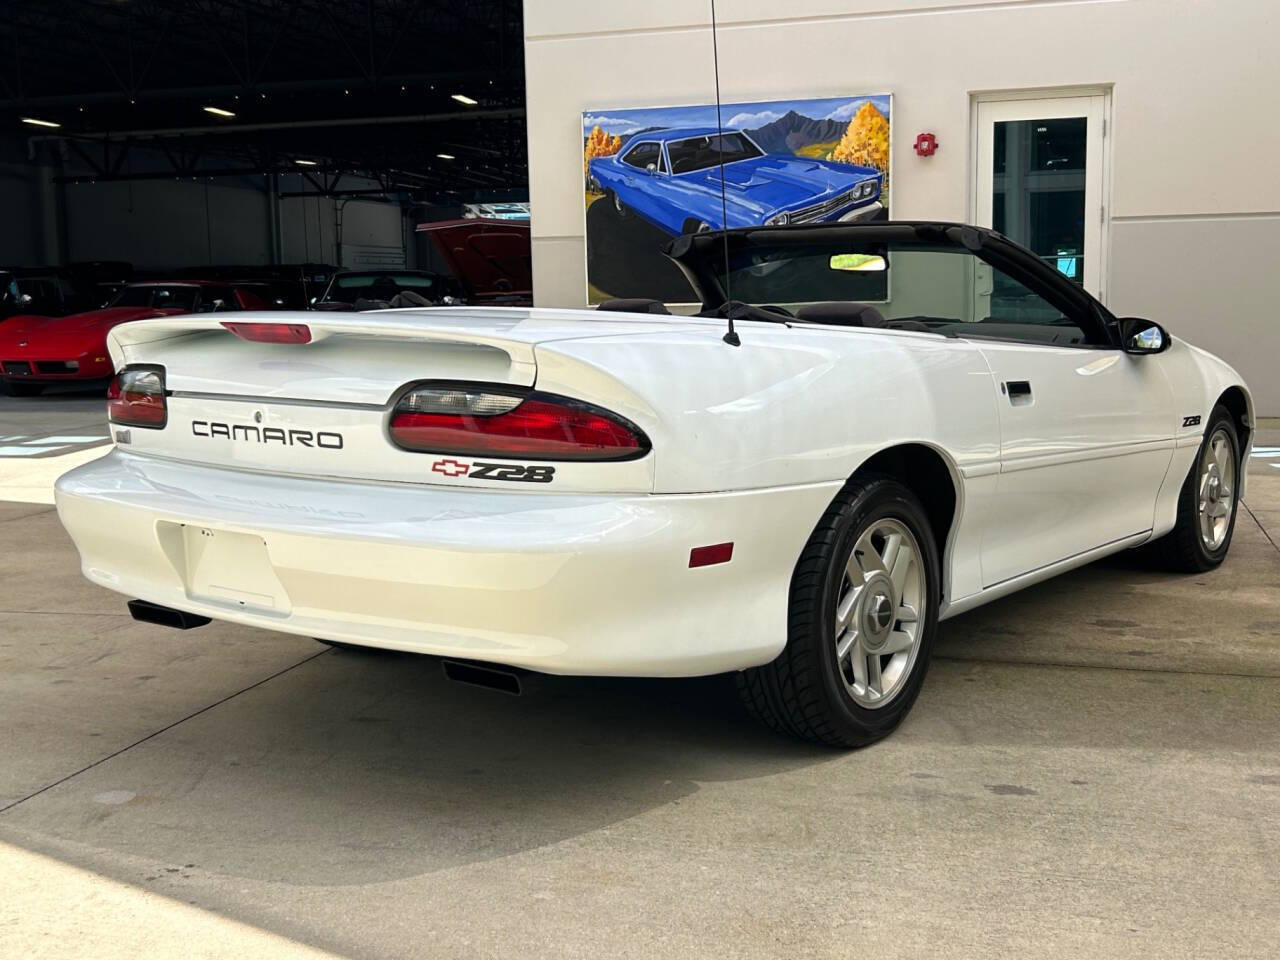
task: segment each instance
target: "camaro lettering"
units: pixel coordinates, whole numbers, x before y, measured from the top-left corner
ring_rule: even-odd
[[[221,438],[266,444],[277,443],[286,446],[297,446],[338,450],[344,447],[343,434],[331,431],[314,431],[267,427],[261,428],[253,425],[193,420],[191,426],[192,434],[200,437]]]
[[[432,465],[432,472],[452,478],[466,476],[472,479],[479,479],[539,483],[552,483],[556,467],[548,465],[535,465],[503,464],[476,462],[468,464],[450,458],[435,461]]]

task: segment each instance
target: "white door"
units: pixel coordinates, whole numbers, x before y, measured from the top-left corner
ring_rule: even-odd
[[[976,111],[976,139],[974,213],[978,225],[990,227],[1029,249],[1105,303],[1104,158],[1103,141],[1106,98],[1101,95],[978,101]]]
[[[1013,342],[985,342],[980,347],[995,377],[1001,436],[1001,469],[997,484],[998,509],[983,534],[982,571],[986,587],[1152,529],[1156,498],[1173,453],[1172,391],[1158,355],[1136,356],[1114,349]]]

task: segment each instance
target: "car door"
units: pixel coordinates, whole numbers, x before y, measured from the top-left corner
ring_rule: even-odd
[[[984,586],[988,587],[1152,529],[1156,498],[1170,463],[1174,441],[1172,391],[1156,357],[1129,355],[1115,346],[1097,313],[1025,275],[1021,280],[974,258],[971,282],[973,326],[962,335],[978,345],[992,372],[1001,432],[1000,469],[996,495],[998,507],[984,531],[981,550]]]

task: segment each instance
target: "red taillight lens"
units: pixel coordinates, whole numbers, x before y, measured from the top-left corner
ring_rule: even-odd
[[[546,460],[602,461],[630,459],[645,455],[651,446],[641,430],[621,417],[589,404],[549,394],[511,392],[496,388],[462,386],[417,388],[401,399],[392,414],[390,436],[399,447],[417,452]]]
[[[255,342],[287,344],[305,344],[311,342],[312,336],[310,329],[306,324],[273,323],[222,322],[222,326],[243,340]]]
[[[136,367],[123,369],[113,379],[108,389],[107,402],[109,420],[113,423],[137,427],[160,428],[165,426],[167,419],[164,372],[162,367]]]

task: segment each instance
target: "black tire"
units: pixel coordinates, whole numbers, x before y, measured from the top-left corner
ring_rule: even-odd
[[[45,388],[45,384],[14,381],[10,380],[5,383],[8,392],[11,396],[18,397],[34,397],[42,394]]]
[[[618,218],[624,220],[629,219],[632,215],[631,211],[621,200],[613,190],[609,190],[606,194],[608,201],[612,206]]]
[[[937,548],[927,516],[917,496],[893,478],[875,475],[850,480],[828,507],[801,554],[791,581],[787,645],[774,662],[738,673],[737,688],[748,711],[774,731],[833,747],[848,748],[868,745],[892,733],[909,711],[923,684],[935,638],[940,588],[940,567]],[[847,562],[859,537],[877,521],[892,519],[907,527],[919,546],[925,602],[916,655],[898,691],[883,705],[872,709],[858,704],[847,690],[836,657],[834,616]]]
[[[1179,494],[1176,526],[1170,533],[1146,547],[1146,552],[1158,565],[1176,572],[1197,573],[1214,569],[1223,562],[1229,549],[1238,510],[1240,477],[1244,468],[1241,462],[1239,437],[1234,417],[1227,408],[1219,404],[1210,413],[1202,442]],[[1221,430],[1230,445],[1230,454],[1234,469],[1232,481],[1230,512],[1225,536],[1218,548],[1212,549],[1205,542],[1200,531],[1201,464],[1211,440]]]

